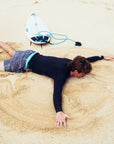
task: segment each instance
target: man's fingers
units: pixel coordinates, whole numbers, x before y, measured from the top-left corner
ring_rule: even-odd
[[[114,58],[114,56],[104,56],[104,59],[107,60],[113,60]]]
[[[60,126],[59,125],[59,121],[56,121],[55,124],[56,127]]]
[[[60,127],[62,127],[62,122],[60,122]]]
[[[59,123],[60,124],[58,120],[57,125],[57,127],[59,127]]]
[[[60,122],[58,121],[55,122],[55,126],[57,127],[61,126],[59,127],[62,127],[63,123],[65,128],[67,127],[66,120],[64,120]]]
[[[60,127],[59,126],[61,127],[63,122],[56,121],[55,124],[56,127]]]
[[[64,121],[64,126],[66,129],[66,121]]]
[[[109,56],[109,57],[106,58],[110,60],[114,59],[114,57],[113,56]]]

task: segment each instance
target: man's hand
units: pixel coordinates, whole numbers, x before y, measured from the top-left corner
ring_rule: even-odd
[[[59,112],[57,112],[56,115],[56,119],[55,126],[58,126],[56,127],[64,125],[65,129],[67,127],[66,120],[67,118],[70,119],[72,118],[66,114],[65,114],[61,111]]]
[[[104,60],[113,60],[114,58],[114,56],[104,56]]]

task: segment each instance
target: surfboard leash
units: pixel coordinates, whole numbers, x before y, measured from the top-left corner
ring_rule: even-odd
[[[40,36],[44,36],[44,38],[43,42],[49,43],[49,44],[53,45],[57,45],[63,43],[68,40],[74,42],[75,44],[75,46],[81,46],[82,45],[81,42],[77,42],[73,40],[68,38],[67,35],[60,34],[48,32],[49,31],[41,31],[37,34]],[[53,43],[49,42],[51,41],[47,41],[46,37],[48,37],[52,38],[56,40],[59,40],[61,42]],[[47,33],[47,35],[44,35],[40,33]],[[57,37],[55,36],[59,36],[59,38]]]

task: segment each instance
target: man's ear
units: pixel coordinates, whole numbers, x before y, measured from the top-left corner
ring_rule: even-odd
[[[70,75],[73,76],[73,71],[70,71]]]
[[[74,73],[78,73],[78,71],[76,70],[74,70]]]
[[[78,73],[78,71],[76,70],[72,71],[70,73],[71,76],[74,76],[75,73]]]

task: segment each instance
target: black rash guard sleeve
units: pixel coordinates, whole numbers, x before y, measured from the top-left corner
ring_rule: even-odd
[[[92,63],[92,62],[96,62],[96,61],[104,59],[104,56],[94,56],[92,57],[88,57],[87,60]]]
[[[62,94],[61,96],[62,90],[62,86],[60,86],[60,84],[58,80],[54,80],[54,87],[53,100],[54,105],[55,109],[56,112],[61,111],[62,111]]]
[[[66,77],[65,79],[64,76],[58,76],[60,77],[56,77],[54,80],[54,87],[53,100],[54,105],[56,113],[57,112],[62,111],[62,89],[65,82]]]

